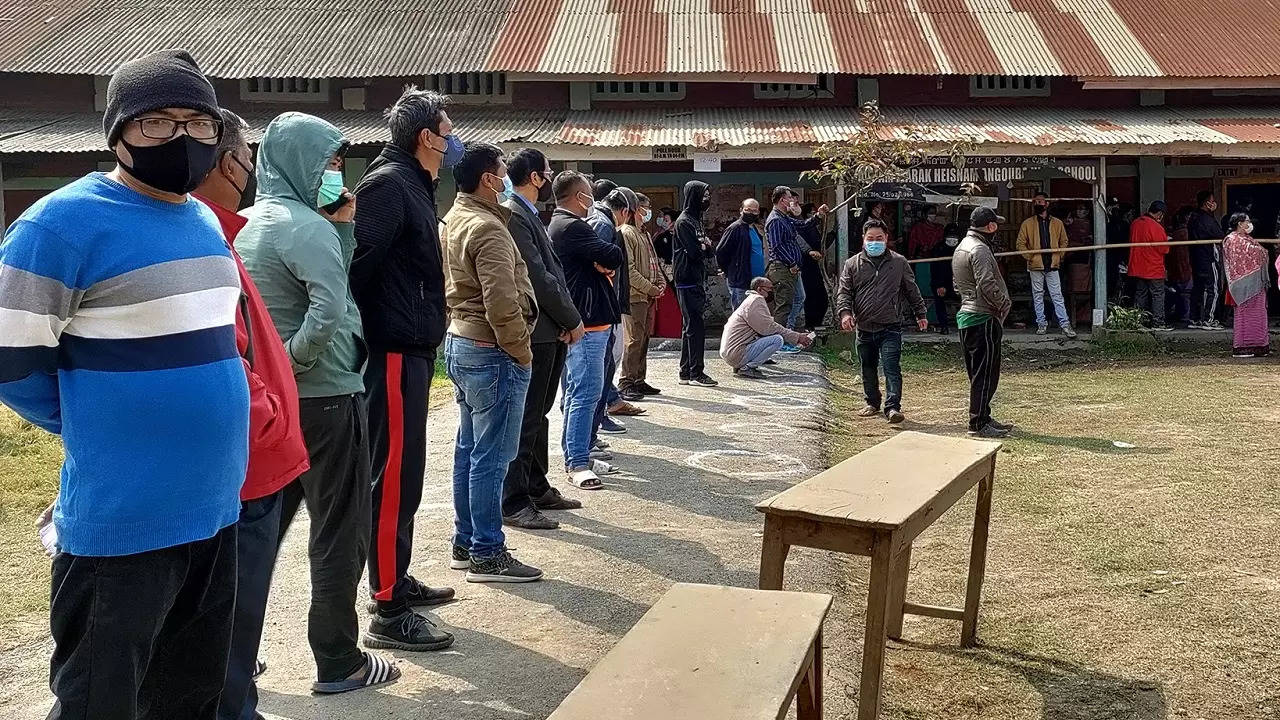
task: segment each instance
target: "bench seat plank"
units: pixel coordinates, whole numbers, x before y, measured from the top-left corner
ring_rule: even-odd
[[[906,431],[758,504],[757,509],[763,513],[789,516],[879,530],[892,530],[919,525],[921,520],[936,518],[988,472],[994,455],[1001,448],[998,443],[933,435]]]
[[[833,599],[829,595],[755,590],[681,583],[674,585],[598,664],[547,720],[775,720],[785,717],[792,697],[801,684],[809,654]]]

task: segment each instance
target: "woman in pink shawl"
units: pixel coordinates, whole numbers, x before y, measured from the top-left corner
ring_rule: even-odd
[[[1236,213],[1231,216],[1228,223],[1229,235],[1223,240],[1223,255],[1230,294],[1235,303],[1233,354],[1237,358],[1260,357],[1270,353],[1266,299],[1268,283],[1268,253],[1251,235],[1253,224],[1246,213]]]

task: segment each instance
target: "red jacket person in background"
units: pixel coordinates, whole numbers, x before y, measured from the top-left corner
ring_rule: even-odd
[[[1166,281],[1165,256],[1170,252],[1170,245],[1164,244],[1170,239],[1163,222],[1166,212],[1166,204],[1158,200],[1151,203],[1147,214],[1136,219],[1131,225],[1130,242],[1136,244],[1152,244],[1147,247],[1131,247],[1127,273],[1133,281],[1135,292],[1135,307],[1149,309],[1152,315],[1152,326],[1158,330],[1167,330],[1165,307]]]
[[[272,574],[278,549],[282,489],[309,468],[309,460],[300,425],[298,392],[289,358],[263,300],[233,246],[232,253],[238,268],[242,294],[236,321],[236,342],[247,373],[250,396],[249,463],[241,496],[241,510],[237,530],[237,597],[226,680],[218,712],[219,720],[235,720],[256,715],[257,693],[252,679],[258,671],[257,657]],[[244,121],[234,113],[222,109],[223,131],[214,168],[197,189],[197,197],[214,211],[230,247],[248,220],[235,213],[253,173],[253,155],[243,137]]]

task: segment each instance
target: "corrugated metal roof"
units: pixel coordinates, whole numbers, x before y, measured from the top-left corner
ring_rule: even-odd
[[[65,114],[41,112],[0,111],[0,154],[17,153],[93,152],[106,150],[101,115],[82,113]],[[563,123],[563,111],[516,112],[508,108],[474,108],[458,113],[456,128],[468,140],[498,143],[524,142],[539,143],[553,142]],[[381,113],[365,111],[329,111],[320,114],[340,129],[348,140],[355,145],[380,144],[390,140],[386,121]],[[268,124],[281,111],[265,110],[242,115],[249,127],[244,136],[251,144],[259,142]]]
[[[844,140],[859,129],[856,108],[827,108],[803,111],[785,108],[583,111],[522,111],[508,108],[458,108],[454,120],[464,139],[508,144],[569,145],[596,147],[684,146],[697,148],[807,145]],[[1224,146],[1254,143],[1280,143],[1280,106],[1176,109],[1159,107],[1106,111],[1023,108],[926,108],[886,109],[883,119],[899,138],[917,135],[925,141],[941,143],[968,140],[978,143],[1018,146],[1039,152],[1069,144],[1159,146],[1188,143]],[[0,111],[0,153],[90,152],[104,150],[100,115]],[[388,140],[385,122],[379,112],[324,112],[354,144],[376,144]],[[257,143],[275,111],[246,114],[249,141]]]
[[[449,72],[490,71],[598,75],[633,75],[674,73],[1019,74],[1103,77],[1280,77],[1280,16],[1273,0],[749,0],[315,0],[129,0],[0,0],[0,72],[108,74],[123,61],[165,47],[187,47],[211,75],[229,78],[260,76],[344,77],[403,76]],[[1236,18],[1229,45],[1218,37],[1213,19]]]

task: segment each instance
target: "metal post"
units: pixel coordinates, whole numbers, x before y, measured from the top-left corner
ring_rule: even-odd
[[[837,184],[835,190],[835,199],[838,207],[837,216],[837,235],[838,263],[841,268],[849,256],[849,212],[845,194],[846,190],[844,184]]]
[[[1107,250],[1095,250],[1093,275],[1094,281],[1094,298],[1093,327],[1098,328],[1106,321],[1107,302]],[[1105,244],[1107,236],[1107,218],[1105,212],[1107,201],[1107,163],[1106,156],[1099,157],[1098,178],[1096,185],[1096,198],[1093,210],[1094,226],[1094,244]]]

